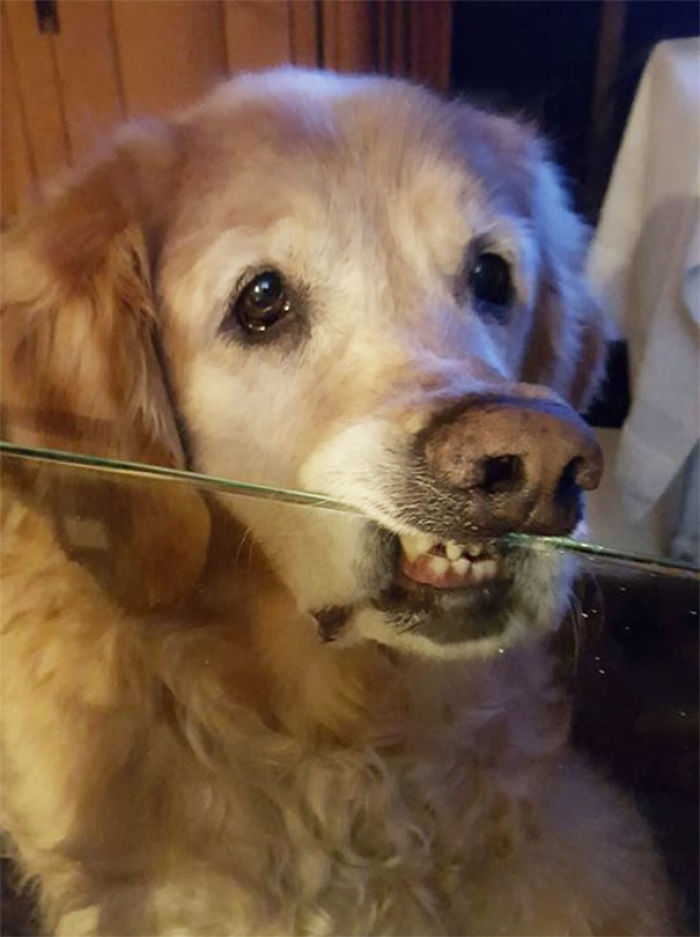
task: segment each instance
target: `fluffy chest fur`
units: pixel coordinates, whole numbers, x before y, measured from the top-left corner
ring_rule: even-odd
[[[16,503],[5,513],[3,595],[11,610],[4,628],[4,712],[7,747],[22,756],[4,760],[7,784],[23,775],[23,797],[10,800],[11,825],[17,842],[40,867],[45,850],[64,868],[69,886],[53,911],[59,921],[90,919],[92,875],[114,883],[115,903],[101,909],[101,932],[129,932],[132,909],[116,896],[147,881],[137,919],[157,932],[228,933],[452,933],[484,927],[483,883],[537,847],[540,818],[535,804],[561,758],[567,711],[550,679],[541,647],[508,654],[494,661],[444,664],[390,655],[378,648],[340,649],[321,643],[312,628],[298,653],[299,669],[291,674],[285,635],[299,630],[285,593],[266,599],[267,617],[247,591],[253,579],[249,565],[246,588],[236,594],[239,628],[202,614],[188,627],[181,615],[134,624],[108,602],[82,567],[74,563],[67,577],[65,559],[44,518]],[[76,871],[71,860],[77,854],[90,856],[90,873]],[[274,672],[284,658],[288,675],[287,684]],[[276,633],[278,650],[270,650],[269,634]]]

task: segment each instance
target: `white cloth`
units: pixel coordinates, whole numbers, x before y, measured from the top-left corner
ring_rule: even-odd
[[[613,468],[628,518],[635,522],[654,507],[688,459],[699,437],[700,387],[700,38],[662,42],[655,48],[644,71],[613,172],[589,259],[589,279],[606,311],[628,343],[633,405],[622,431],[617,463]]]
[[[681,496],[681,508],[671,541],[670,554],[673,558],[687,564],[700,565],[700,446],[696,444],[689,458],[685,471]]]

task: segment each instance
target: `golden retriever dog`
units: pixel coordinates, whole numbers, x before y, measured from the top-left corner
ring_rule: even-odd
[[[600,453],[581,416],[600,377],[605,331],[581,279],[585,236],[541,144],[529,127],[430,95],[401,81],[284,69],[236,78],[175,119],[129,125],[87,168],[57,185],[5,238],[2,325],[4,435],[7,440],[315,492],[356,510],[332,511],[99,473],[7,463],[3,476],[2,819],[26,879],[36,884],[43,930],[64,935],[459,935],[659,934],[673,932],[671,902],[649,833],[633,805],[567,747],[568,701],[553,676],[549,637],[562,616],[570,577],[562,558],[527,545],[500,547],[502,533],[564,534],[579,525],[581,492],[598,484]]]

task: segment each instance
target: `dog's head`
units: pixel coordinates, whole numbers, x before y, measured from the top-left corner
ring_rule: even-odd
[[[522,549],[503,554],[488,543],[503,532],[565,533],[579,522],[580,491],[598,483],[601,455],[577,412],[587,405],[599,377],[605,341],[601,322],[583,284],[584,230],[571,211],[541,144],[530,129],[395,81],[282,70],[240,78],[216,90],[204,103],[167,124],[133,126],[86,172],[49,196],[45,206],[9,235],[5,250],[3,345],[7,432],[17,440],[196,469],[214,475],[318,492],[353,504],[364,516],[332,514],[241,499],[234,506],[304,610],[343,621],[348,633],[443,653],[488,649],[552,618],[558,564]],[[166,569],[174,586],[150,588],[155,603],[183,591],[201,566],[207,526],[195,493],[176,497],[163,485],[158,506],[139,510],[128,529],[141,545],[134,555],[157,577]],[[159,536],[143,533],[157,515]]]

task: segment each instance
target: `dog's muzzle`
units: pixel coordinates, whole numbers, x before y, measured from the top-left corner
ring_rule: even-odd
[[[504,533],[567,534],[573,530],[582,516],[582,491],[596,487],[602,474],[602,455],[591,431],[581,417],[551,393],[525,385],[522,394],[511,392],[466,397],[438,414],[414,439],[408,468],[396,500],[401,506],[401,519],[415,529],[415,533],[402,535],[395,544],[392,579],[375,602],[398,625],[443,646],[511,632],[515,622],[525,622],[536,631],[545,626],[556,606],[554,595],[560,565],[555,556],[536,556],[528,546],[503,547],[495,540]]]
[[[526,385],[511,385],[507,392],[465,397],[440,412],[414,437],[407,452],[406,469],[392,491],[400,521],[413,531],[396,536],[379,527],[374,528],[374,545],[368,554],[382,558],[372,566],[375,584],[371,603],[388,621],[391,636],[419,635],[432,645],[466,646],[476,640],[538,631],[552,624],[557,610],[561,564],[552,550],[545,554],[530,547],[497,540],[508,532],[551,535],[571,533],[582,516],[582,491],[596,487],[602,474],[602,455],[589,427],[569,406],[546,390]],[[343,628],[350,611],[333,609],[319,617],[322,635],[327,641]]]

